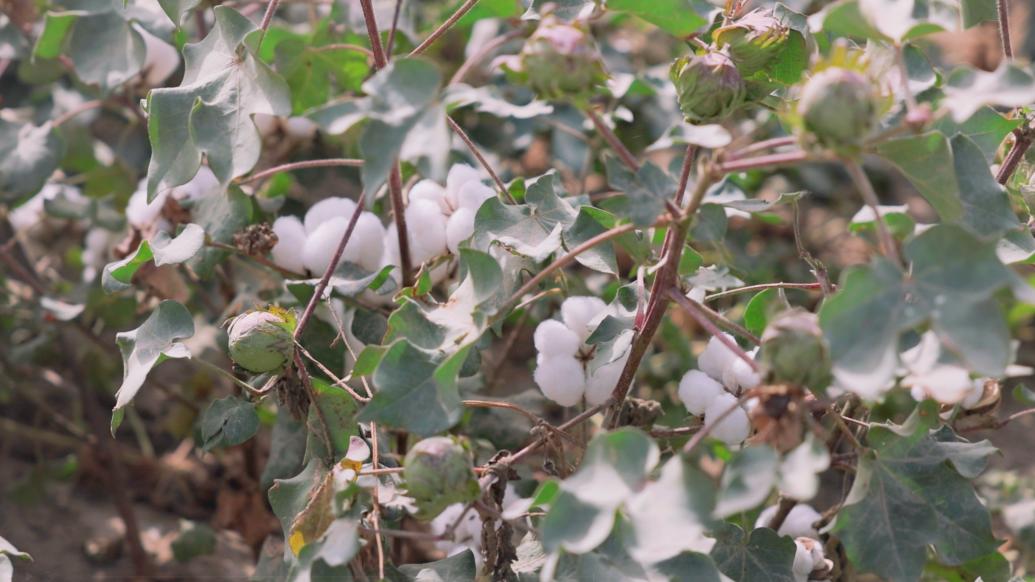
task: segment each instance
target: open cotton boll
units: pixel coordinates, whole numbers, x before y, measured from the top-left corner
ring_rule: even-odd
[[[356,203],[351,199],[339,197],[330,197],[319,201],[310,207],[304,218],[304,223],[305,229],[308,234],[313,234],[320,225],[329,220],[336,218],[343,218],[347,221],[350,219],[356,208]]]
[[[314,275],[319,276],[323,274],[330,264],[337,247],[348,225],[348,219],[339,216],[323,222],[312,232],[307,235],[302,254],[303,265]]]
[[[685,374],[679,382],[678,395],[689,413],[698,416],[703,415],[708,407],[718,395],[725,393],[724,386],[700,370],[692,369]]]
[[[735,353],[722,343],[723,342],[714,335],[708,342],[705,349],[698,358],[698,367],[707,374],[713,378],[718,380],[722,380],[726,371],[738,357]],[[731,341],[735,342],[733,336],[723,333],[723,335]]]
[[[814,569],[815,561],[812,555],[812,551],[801,541],[797,539],[795,541],[796,550],[792,567],[795,582],[808,582],[809,576]]]
[[[938,365],[924,373],[910,374],[902,379],[902,386],[910,387],[915,399],[922,400],[925,395],[943,404],[955,404],[964,399],[973,388],[973,383],[967,370],[961,367],[952,365]]]
[[[342,260],[354,263],[369,271],[374,271],[379,269],[384,251],[385,243],[385,230],[377,216],[370,212],[365,211],[360,216],[352,234],[342,254]],[[334,243],[335,248],[340,239]]]
[[[585,377],[582,366],[578,360],[571,356],[554,356],[544,358],[538,365],[533,376],[536,383],[547,398],[564,407],[576,405],[581,399],[584,393]]]
[[[738,356],[726,369],[722,377],[722,381],[725,386],[731,390],[738,391],[749,390],[758,386],[761,382],[762,378],[760,373],[754,371],[748,363]],[[757,349],[747,354],[753,357]]]
[[[559,321],[550,319],[542,322],[538,325],[533,335],[534,345],[538,352],[548,357],[557,356],[574,356],[581,345],[581,342],[576,334]]]
[[[591,296],[568,297],[561,305],[561,317],[565,325],[579,336],[580,341],[585,341],[594,330],[590,325],[595,318],[607,309],[607,305],[599,298]]]
[[[587,376],[585,388],[585,397],[588,404],[594,406],[604,403],[611,395],[628,360],[629,355],[627,351],[624,356],[614,361],[600,366]]]
[[[316,135],[318,128],[317,124],[308,118],[295,116],[287,119],[283,122],[283,127],[285,132],[288,136],[297,140],[310,140]]]
[[[446,188],[447,196],[450,198],[454,208],[456,208],[460,193],[462,187],[469,182],[473,181],[477,182],[481,180],[481,175],[479,171],[471,166],[466,164],[454,164],[447,173]]]
[[[302,274],[305,270],[303,256],[304,249],[306,242],[306,233],[301,221],[296,216],[281,216],[274,221],[272,228],[278,239],[276,244],[271,251],[272,259],[277,266]]]
[[[424,179],[416,183],[410,190],[408,194],[408,200],[411,204],[417,200],[427,200],[433,202],[438,205],[442,213],[446,214],[452,211],[452,208],[447,204],[445,188],[432,180],[428,179]]]
[[[479,181],[469,181],[462,186],[459,191],[457,201],[460,209],[467,209],[476,212],[486,200],[496,197],[493,189]]]
[[[813,524],[821,519],[821,514],[808,504],[797,503],[790,511],[777,532],[782,536],[818,538],[819,534]],[[767,508],[760,513],[755,523],[755,528],[768,527],[779,507],[774,505]]]
[[[733,445],[743,442],[750,434],[751,427],[749,417],[742,407],[737,407],[729,414],[725,418],[719,419],[724,413],[736,404],[737,398],[725,391],[715,397],[705,410],[704,417],[705,426],[711,426],[710,435],[728,444]]]
[[[175,200],[182,201],[195,201],[218,192],[221,188],[220,182],[211,169],[205,165],[201,165],[192,179],[185,183],[171,189],[170,194]]]
[[[144,83],[151,87],[160,87],[178,69],[180,62],[180,55],[178,50],[172,45],[153,35],[141,27],[137,27],[137,31],[141,34],[145,45],[145,60],[142,68]]]
[[[130,197],[125,211],[127,220],[129,224],[139,229],[143,229],[153,224],[160,216],[168,195],[168,191],[160,189],[153,201],[147,203],[147,191],[146,180],[142,180],[137,189]]]
[[[990,380],[986,378],[973,379],[971,388],[960,402],[961,407],[968,410],[975,408],[980,402],[984,396],[985,386],[986,382]]]
[[[467,208],[460,208],[453,213],[447,221],[446,230],[447,247],[451,253],[458,255],[459,245],[473,235],[475,224],[475,212]]]
[[[411,259],[415,266],[437,256],[444,254],[447,250],[446,231],[446,218],[435,203],[428,200],[411,201],[405,212],[408,228],[408,236],[410,244]]]

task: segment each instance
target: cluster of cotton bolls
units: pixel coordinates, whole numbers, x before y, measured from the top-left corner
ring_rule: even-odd
[[[445,187],[429,179],[419,181],[409,190],[406,217],[409,233],[410,250],[414,264],[420,264],[447,251],[456,254],[461,243],[471,237],[474,231],[475,214],[485,201],[495,196],[494,190],[481,182],[481,174],[474,168],[465,164],[455,164],[448,171]],[[394,227],[390,226],[390,245],[397,258],[398,249]]]
[[[717,337],[712,337],[698,359],[699,369],[690,369],[679,382],[678,395],[690,414],[704,417],[705,426],[711,426],[710,435],[728,444],[738,444],[750,436],[751,426],[747,411],[741,406],[734,408],[732,412],[720,420],[721,415],[735,406],[738,400],[736,395],[760,385],[761,376]],[[736,342],[731,335],[723,334],[730,342]],[[754,358],[755,350],[747,353]]]
[[[614,314],[614,310],[598,298],[589,296],[567,298],[560,307],[561,320],[548,319],[539,324],[534,333],[534,344],[538,353],[534,380],[546,397],[562,406],[574,406],[584,397],[588,404],[597,405],[606,401],[615,386],[628,359],[628,350],[616,360],[608,362],[593,361],[593,348],[585,343],[587,339],[608,314]]]
[[[148,203],[147,194],[147,180],[142,178],[137,189],[130,198],[125,211],[127,220],[130,225],[144,233],[146,239],[157,231],[169,231],[172,226],[162,215],[162,211],[169,199],[184,203],[192,203],[219,192],[221,188],[219,181],[211,170],[202,164],[194,177],[184,184],[171,188],[160,188],[153,200]]]
[[[828,573],[832,567],[832,561],[826,558],[819,536],[814,524],[821,519],[821,515],[811,506],[799,503],[794,506],[787,515],[777,532],[780,536],[790,536],[795,538],[796,552],[793,564],[793,571],[796,582],[807,582],[811,579],[814,572],[823,573]],[[755,523],[755,528],[768,527],[778,510],[778,506],[773,505],[767,508],[760,513]]]
[[[282,216],[275,221],[272,227],[279,240],[271,251],[274,263],[284,269],[299,273],[308,272],[318,277],[326,271],[357,207],[355,201],[345,198],[333,197],[320,200],[308,210],[303,220],[293,216]],[[375,271],[381,267],[385,248],[385,230],[379,218],[370,211],[362,211],[339,261],[353,263],[368,271]]]

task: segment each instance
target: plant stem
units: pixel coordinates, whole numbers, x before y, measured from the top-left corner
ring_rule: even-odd
[[[1013,132],[1014,138],[1014,142],[999,169],[996,176],[996,181],[1001,184],[1005,185],[1016,170],[1033,142],[1032,138],[1027,127],[1028,122],[1025,118],[1024,124]]]
[[[743,159],[747,154],[753,154],[762,151],[792,145],[798,140],[793,136],[783,136],[781,137],[773,138],[753,143],[729,154],[726,159],[731,160]]]
[[[872,185],[858,161],[846,158],[842,161],[865,202],[873,211],[882,253],[894,261],[897,265],[902,265],[895,241],[891,235],[883,218],[879,212],[879,200]]]
[[[1003,54],[1008,59],[1013,59],[1013,53],[1009,25],[1009,4],[1008,0],[997,0],[997,10],[999,30],[1001,38]]]
[[[84,112],[102,107],[104,104],[104,100],[94,100],[85,102],[55,118],[52,122],[52,127],[58,127],[80,114]]]
[[[585,111],[587,115],[592,122],[596,129],[622,161],[628,168],[634,172],[638,171],[640,166],[635,157],[618,138],[593,107],[587,107]]]
[[[257,255],[250,255],[235,246],[215,241],[206,241],[206,246],[213,248],[230,252],[253,261],[260,265],[276,271],[283,276],[294,279],[304,279],[305,275],[301,273],[297,273],[287,269],[280,267],[265,257]]]
[[[525,31],[520,28],[511,31],[492,40],[486,43],[476,52],[467,59],[456,71],[449,81],[449,85],[457,84],[463,81],[466,76],[474,66],[481,62],[490,54],[510,41],[523,35]]]
[[[238,178],[237,182],[241,184],[253,182],[276,174],[282,172],[304,169],[331,167],[363,167],[364,161],[360,159],[336,158],[324,159],[300,161],[279,165],[256,173],[246,177]]]
[[[749,293],[771,289],[793,289],[814,290],[823,288],[820,283],[789,283],[780,282],[773,283],[753,285],[741,287],[720,292],[707,296],[704,301],[709,302],[738,294]]]
[[[260,29],[265,33],[271,24],[272,18],[280,4],[280,0],[270,0],[268,4],[260,25]]]
[[[792,165],[810,159],[808,153],[804,151],[799,150],[785,153],[779,153],[734,160],[722,163],[718,166],[721,173],[727,173],[787,165]]]
[[[477,4],[478,0],[466,0],[452,15],[435,30],[418,46],[411,51],[409,55],[411,57],[419,55],[426,51],[434,42],[446,32],[461,18]]]
[[[406,207],[403,197],[400,163],[396,160],[389,175],[389,192],[394,220],[396,225],[400,259],[401,277],[402,287],[410,287],[413,283],[413,270],[405,211]]]
[[[469,136],[458,123],[449,116],[446,116],[447,123],[451,128],[465,144],[477,160],[489,174],[496,185],[500,193],[505,196],[513,204],[517,204],[504,183],[479,150],[477,146]]]
[[[360,0],[361,7],[374,59],[374,65],[375,71],[382,69],[387,63],[386,55],[381,42],[372,5],[372,0]]]
[[[380,480],[375,478],[375,482],[372,492],[372,515],[378,562],[379,581],[385,579],[385,557],[382,539],[380,533],[380,517],[379,490]],[[380,460],[379,455],[378,429],[376,423],[370,422],[371,440],[371,447],[373,468],[377,468]],[[397,14],[399,4],[401,0],[396,5]]]
[[[702,429],[693,435],[683,448],[682,453],[687,455],[712,432],[713,428],[717,425],[750,398],[755,396],[755,390],[748,390],[733,404],[711,422],[705,424]]]
[[[393,15],[392,24],[388,36],[385,50],[386,60],[391,60],[393,52],[394,41],[397,31],[403,0],[396,0]],[[382,572],[380,578],[384,578],[383,570]]]
[[[712,336],[719,340],[726,347],[751,367],[753,371],[760,372],[760,368],[757,362],[750,356],[733,340],[722,333],[706,312],[704,307],[680,293],[677,288],[669,288],[666,293],[678,304],[700,325]],[[746,334],[759,343],[757,338],[744,330]]]

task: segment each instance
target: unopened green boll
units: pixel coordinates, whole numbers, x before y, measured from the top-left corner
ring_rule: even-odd
[[[761,359],[768,369],[770,383],[777,384],[784,383],[807,387],[814,391],[821,392],[828,387],[832,379],[831,369],[832,365],[830,354],[816,315],[802,310],[791,310],[780,315],[770,322],[762,336]]]
[[[805,84],[798,106],[798,112],[803,120],[805,129],[813,135],[818,143],[837,150],[856,149],[874,128],[877,121],[877,96],[874,86],[866,76],[858,72],[842,68],[834,67],[820,71]]]
[[[468,502],[476,498],[480,492],[478,482],[473,471],[471,454],[467,447],[451,437],[431,437],[418,442],[406,455],[404,463],[404,478],[408,495],[413,498],[418,509],[416,515],[419,519],[428,520],[435,517],[451,504]]]
[[[789,36],[789,29],[771,11],[756,10],[747,14],[728,25],[716,30],[713,36],[716,46],[726,49],[742,75],[749,76],[762,69],[774,59],[784,46]]]
[[[680,109],[690,123],[707,123],[723,119],[735,111],[744,103],[746,96],[746,86],[742,76],[733,62],[727,55],[717,52],[712,52],[702,55],[684,56],[677,60],[670,69],[670,76],[676,87]]]
[[[525,76],[529,85],[540,98],[548,100],[585,100],[606,90],[607,74],[600,54],[589,32],[580,26],[561,22],[554,18],[545,18],[527,41],[520,54],[520,73]]]
[[[286,311],[281,314],[269,311],[253,311],[239,316],[231,320],[228,332],[229,338],[228,345],[230,357],[238,366],[254,373],[261,373],[279,371],[289,363],[294,353],[292,324]]]

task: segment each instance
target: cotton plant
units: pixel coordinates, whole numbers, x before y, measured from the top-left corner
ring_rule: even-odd
[[[616,314],[616,310],[594,296],[576,296],[567,298],[560,307],[560,320],[548,319],[539,324],[534,333],[534,343],[537,353],[534,379],[544,396],[562,406],[568,407],[576,405],[584,399],[590,406],[604,403],[609,397],[628,359],[628,352],[620,350],[617,358],[604,361],[586,341],[606,316]]]

